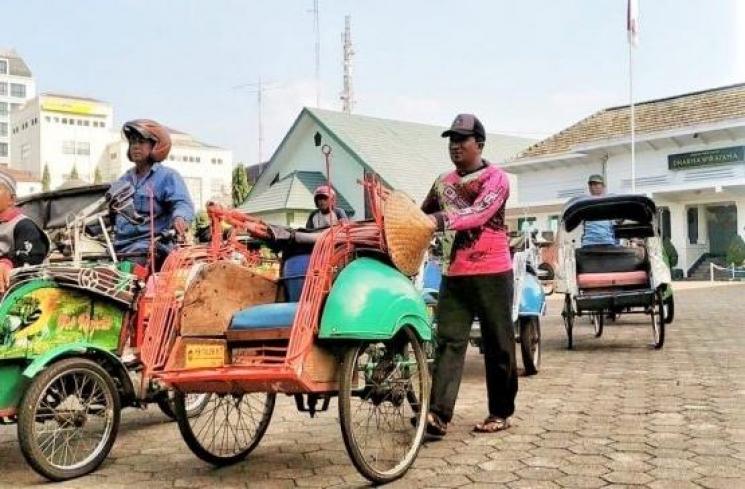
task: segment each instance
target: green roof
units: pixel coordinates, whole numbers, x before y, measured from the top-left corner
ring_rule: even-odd
[[[315,189],[322,185],[326,184],[326,178],[321,172],[313,171],[295,171],[276,182],[259,195],[253,196],[244,203],[240,208],[252,213],[268,212],[288,209],[297,210],[315,210],[313,195]],[[350,216],[354,215],[354,210],[347,200],[335,187],[337,198],[337,206],[341,208]]]
[[[454,168],[448,156],[446,140],[440,136],[446,127],[365,116],[312,108],[304,108],[307,112],[348,147],[359,158],[361,163],[369,167],[381,176],[385,182],[395,189],[400,189],[407,192],[418,201],[423,199],[437,176]],[[533,143],[532,139],[495,134],[487,134],[483,158],[495,163],[502,163]]]
[[[290,139],[303,117],[310,117],[336,140],[329,144],[339,145],[347,151],[364,167],[378,174],[387,185],[394,189],[403,190],[417,201],[423,200],[437,176],[454,168],[448,156],[446,140],[440,136],[446,127],[357,115],[306,107],[300,113],[253,187],[243,207],[251,212],[258,212],[258,208],[282,209],[282,202],[289,202],[279,190],[267,195],[279,182],[272,184],[269,180],[278,173],[272,170],[277,156]],[[535,142],[531,139],[495,134],[487,134],[484,156],[489,162],[502,163]],[[313,204],[311,195],[306,195],[307,203],[303,208]],[[292,202],[302,202],[293,198]]]

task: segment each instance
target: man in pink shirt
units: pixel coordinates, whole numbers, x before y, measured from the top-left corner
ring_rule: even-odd
[[[449,153],[455,169],[438,177],[421,207],[444,233],[443,246],[443,272],[436,320],[438,327],[430,411],[427,429],[431,435],[444,436],[451,420],[461,380],[470,329],[475,318],[479,319],[483,342],[489,415],[473,429],[479,432],[496,432],[509,427],[518,388],[514,333],[511,317],[513,290],[512,266],[505,221],[505,205],[509,195],[509,182],[506,173],[482,158],[486,130],[473,114],[460,114],[442,137],[449,137]]]

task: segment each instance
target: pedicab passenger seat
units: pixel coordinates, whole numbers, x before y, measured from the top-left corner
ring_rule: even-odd
[[[613,247],[591,247],[576,249],[577,282],[579,289],[597,289],[601,288],[647,286],[649,280],[648,273],[648,262],[645,248]]]
[[[288,339],[297,310],[310,258],[310,254],[292,256],[284,262],[282,280],[285,286],[288,302],[266,304],[253,306],[235,313],[232,318],[230,326],[226,334],[227,340],[238,341],[279,339]]]

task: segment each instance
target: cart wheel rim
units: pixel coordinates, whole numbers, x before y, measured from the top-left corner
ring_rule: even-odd
[[[184,406],[187,416],[194,416],[200,414],[208,404],[210,399],[210,394],[206,393],[190,393],[185,395],[184,402]]]
[[[80,367],[60,373],[49,382],[33,406],[33,436],[36,444],[48,463],[55,468],[70,471],[83,467],[95,460],[105,449],[113,431],[115,422],[115,405],[114,394],[109,388],[105,379],[95,372]]]
[[[352,444],[364,467],[363,475],[379,480],[389,477],[394,478],[403,473],[414,460],[423,439],[426,415],[429,407],[429,379],[427,363],[423,348],[416,337],[408,329],[404,335],[398,337],[407,340],[368,344],[357,348],[351,362],[353,366],[347,373],[352,376],[349,392],[340,402],[347,403],[348,422],[344,423],[346,441]]]

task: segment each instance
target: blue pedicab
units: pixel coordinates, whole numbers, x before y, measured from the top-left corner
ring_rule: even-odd
[[[520,239],[513,253],[514,288],[512,318],[515,331],[515,338],[520,345],[525,375],[535,375],[540,367],[541,348],[540,317],[544,315],[546,307],[545,292],[541,280],[546,271],[538,269],[539,257],[539,248],[534,236],[526,232]],[[422,273],[422,295],[432,315],[438,301],[441,279],[441,262],[436,256],[430,256],[425,262]],[[470,343],[483,352],[480,326],[477,321],[473,324],[469,338]]]

